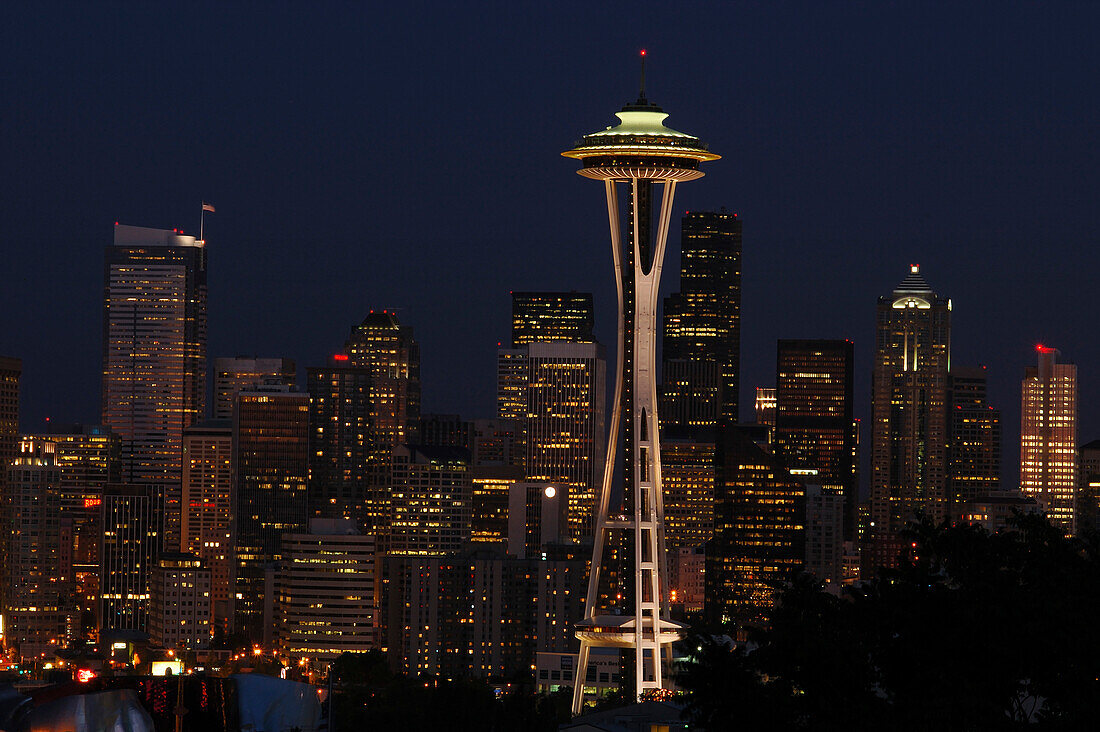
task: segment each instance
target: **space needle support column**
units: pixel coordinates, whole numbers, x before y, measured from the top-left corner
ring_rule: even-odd
[[[581,161],[580,176],[604,182],[619,304],[616,379],[602,485],[595,518],[593,551],[584,616],[575,626],[581,649],[574,672],[573,714],[581,713],[590,652],[593,647],[629,650],[634,652],[633,690],[639,699],[647,692],[668,688],[663,663],[671,660],[672,646],[687,627],[670,619],[657,405],[656,340],[660,280],[677,184],[703,177],[698,163],[719,159],[699,138],[665,127],[666,112],[645,99],[644,87],[637,101],[616,112],[621,124],[588,134],[561,155]],[[655,238],[650,235],[653,184],[663,184]],[[620,183],[626,188],[629,204],[629,230],[625,232],[618,199]],[[622,504],[610,504],[618,467],[623,472]]]

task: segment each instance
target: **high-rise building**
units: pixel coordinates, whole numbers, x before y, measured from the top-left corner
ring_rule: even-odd
[[[372,440],[371,372],[368,368],[349,365],[345,354],[338,354],[327,367],[311,367],[307,369],[309,398],[309,513],[311,517],[352,518],[369,533],[385,522],[381,512],[386,509],[385,496],[371,488],[369,469],[383,459]]]
[[[576,640],[571,637],[571,623],[582,611],[585,561],[575,556],[524,559],[504,556],[498,551],[482,548],[456,556],[413,556],[389,555],[380,559],[381,588],[379,609],[381,642],[395,670],[408,674],[438,674],[449,677],[502,678],[531,673],[538,652],[576,652]]]
[[[1082,535],[1100,530],[1100,440],[1094,440],[1081,446],[1079,450],[1079,472],[1080,478],[1078,492],[1077,515],[1077,534]]]
[[[410,326],[401,325],[394,313],[372,310],[363,321],[352,329],[342,352],[335,355],[329,367],[314,367],[307,369],[311,406],[311,513],[316,517],[353,518],[367,534],[383,528],[389,514],[389,461],[394,447],[415,441],[420,417],[420,354]]]
[[[267,577],[281,556],[281,536],[286,533],[303,533],[309,517],[307,496],[310,448],[310,399],[308,395],[291,391],[286,387],[268,387],[261,390],[237,393],[233,433],[236,498],[235,516],[236,578],[234,604],[235,628],[255,640],[269,640],[274,628],[273,608],[274,599],[268,589]]]
[[[706,613],[715,622],[762,620],[774,604],[780,588],[805,562],[805,489],[803,483],[791,475],[781,459],[759,445],[766,438],[757,427],[731,427],[721,431],[715,493],[714,538],[706,545]]]
[[[418,421],[419,444],[427,446],[447,446],[471,449],[472,433],[472,423],[457,414],[422,414]]]
[[[278,571],[276,609],[278,620],[278,644],[283,653],[292,659],[308,658],[331,661],[344,652],[364,652],[378,646],[375,589],[375,537],[359,533],[351,519],[310,519],[308,533],[285,534],[282,539],[282,561]]]
[[[695,434],[677,435],[664,435],[661,442],[661,463],[667,550],[674,555],[681,547],[701,547],[712,537],[714,525],[715,445],[713,433],[700,432]]]
[[[606,363],[603,346],[597,343],[538,342],[528,345],[526,477],[528,481],[549,483],[568,487],[568,536],[579,541],[593,536],[597,493],[605,458],[605,431],[604,427]]]
[[[151,640],[165,648],[195,649],[208,647],[211,639],[211,599],[213,587],[211,572],[196,555],[187,553],[167,552],[160,555],[150,573],[150,596],[148,630]]]
[[[939,523],[947,517],[947,387],[950,356],[951,301],[938,296],[923,279],[918,265],[911,265],[909,275],[887,296],[878,298],[875,353],[872,378],[871,538],[864,551],[864,567],[869,571],[895,564],[902,548],[899,532],[920,513]]]
[[[533,343],[561,341],[577,343],[593,343],[594,314],[592,293],[568,292],[512,292],[512,349]]]
[[[856,506],[858,499],[858,425],[853,416],[854,347],[850,340],[779,340],[777,350],[775,438],[775,449],[790,470],[805,477],[808,483],[819,485],[823,492],[843,495],[844,540],[856,541]]]
[[[523,472],[524,450],[520,437],[520,420],[488,419],[476,419],[471,422],[471,456],[473,465],[486,466],[514,466]]]
[[[949,373],[948,400],[948,498],[951,503],[950,516],[956,518],[962,505],[980,498],[990,496],[1000,491],[1001,451],[1001,413],[987,403],[987,368],[983,366],[972,368],[953,367]]]
[[[769,426],[769,434],[773,433],[776,422],[777,400],[777,391],[775,387],[756,387],[755,408],[755,424]]]
[[[48,441],[29,439],[20,442],[18,454],[6,471],[8,478],[6,491],[0,502],[0,529],[9,539],[9,556],[3,572],[3,580],[8,592],[4,609],[4,645],[25,660],[64,646],[72,635],[75,611],[71,590],[71,576],[65,576],[62,569],[62,540],[59,520],[61,504],[61,472],[55,457],[56,444]]]
[[[122,436],[123,480],[133,485],[150,485],[163,496],[164,546],[179,546],[183,429],[203,418],[206,381],[207,297],[207,255],[204,242],[181,232],[115,224],[114,245],[106,248],[104,312],[102,407],[103,425]]]
[[[683,426],[711,426],[720,422],[731,424],[738,422],[740,375],[740,328],[742,226],[738,216],[723,212],[690,212],[681,219],[681,258],[680,291],[664,301],[662,414],[663,424]]]
[[[5,488],[8,477],[8,469],[18,453],[19,419],[19,383],[22,370],[22,363],[20,359],[0,356],[0,496],[5,495]],[[8,545],[10,537],[6,532],[0,531],[0,566],[8,566]],[[3,607],[7,596],[7,587],[0,585],[0,607]]]
[[[668,688],[664,658],[671,658],[671,644],[680,637],[681,626],[670,619],[667,561],[665,551],[656,373],[657,309],[661,274],[676,185],[701,177],[700,162],[719,159],[697,138],[665,127],[666,112],[645,98],[644,83],[639,98],[616,114],[621,124],[586,135],[562,155],[582,161],[581,176],[604,182],[619,306],[617,354],[619,358],[607,456],[595,520],[592,562],[584,619],[576,626],[581,644],[578,666],[586,678],[591,648],[608,646],[629,649],[633,673],[623,675],[624,695],[638,699],[648,691]],[[736,334],[739,314],[728,309],[734,271],[727,265],[734,233],[722,221],[696,228],[697,242],[685,231],[684,259],[695,261],[694,251],[721,260],[715,267],[691,268],[692,276],[682,283],[683,338],[666,339],[665,348],[675,358],[699,354],[688,344],[706,321],[720,336],[708,336],[700,347],[714,346],[714,359],[722,365],[723,387],[720,413],[729,421],[736,421]],[[617,586],[600,598],[601,576],[605,546],[614,568],[604,576]],[[574,685],[573,713],[579,715],[584,696],[584,683]],[[610,505],[616,473],[622,478],[619,506]],[[619,189],[626,189],[625,216],[619,210]],[[617,450],[621,431],[622,451]]]
[[[843,526],[846,513],[845,498],[843,494],[824,489],[821,485],[807,484],[805,496],[806,504],[805,537],[805,570],[814,574],[818,581],[827,587],[841,585],[845,579],[844,564],[844,545]]]
[[[404,445],[393,449],[391,514],[388,522],[386,551],[393,554],[430,555],[456,553],[470,540],[472,487],[468,451],[458,447],[433,447]]]
[[[295,360],[287,358],[263,358],[239,356],[230,358],[216,358],[214,368],[215,374],[213,419],[232,419],[232,411],[237,393],[241,391],[250,391],[262,386],[281,385],[296,387],[297,375]]]
[[[1076,364],[1058,364],[1058,350],[1039,344],[1037,367],[1027,367],[1022,386],[1021,415],[1020,488],[1022,492],[1035,498],[1052,523],[1070,535],[1075,534],[1075,496],[1079,480],[1077,419],[1078,401]]]
[[[102,501],[102,514],[103,538],[101,544],[100,589],[100,629],[146,630],[149,605],[149,577],[161,545],[159,534],[162,524],[162,494],[156,487],[145,485],[116,484],[104,486]]]
[[[50,423],[41,435],[30,435],[29,439],[53,442],[56,446],[55,457],[61,474],[60,489],[60,514],[54,517],[60,528],[62,540],[61,571],[64,576],[72,579],[71,587],[80,612],[80,633],[86,638],[98,630],[98,619],[100,580],[100,546],[104,531],[102,524],[102,498],[104,486],[121,480],[121,442],[118,435],[99,425],[63,424]]]
[[[210,576],[211,587],[208,605],[213,613],[207,620],[207,629],[213,623],[225,629],[233,617],[233,599],[235,552],[233,537],[233,517],[236,506],[232,471],[233,453],[233,419],[214,419],[195,424],[185,430],[182,499],[182,540],[178,551],[195,556]]]
[[[412,326],[402,325],[395,314],[385,311],[372,311],[358,326],[353,327],[345,344],[345,351],[350,365],[368,369],[372,376],[371,392],[373,441],[386,452],[399,445],[415,441],[420,411],[421,390],[420,377],[420,345],[414,340]]]

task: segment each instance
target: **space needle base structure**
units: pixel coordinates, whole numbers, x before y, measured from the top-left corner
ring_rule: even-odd
[[[720,158],[697,138],[663,126],[668,114],[644,97],[644,65],[640,98],[617,113],[620,124],[585,136],[562,156],[582,161],[579,175],[604,182],[618,295],[617,373],[607,455],[596,516],[594,545],[584,617],[575,627],[581,646],[574,682],[573,715],[581,712],[590,651],[594,646],[634,650],[634,691],[638,698],[648,691],[667,688],[666,664],[671,664],[672,644],[681,638],[683,626],[670,620],[657,406],[656,347],[658,292],[676,185],[702,177],[698,164]],[[613,588],[601,595],[604,552],[613,545],[624,555],[633,554],[632,572],[624,570],[616,577],[619,593]],[[618,466],[622,477],[622,503],[612,508],[612,486]],[[620,192],[625,193],[626,212],[620,210]]]

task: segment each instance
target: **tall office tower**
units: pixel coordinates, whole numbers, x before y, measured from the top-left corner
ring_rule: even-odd
[[[100,547],[104,531],[101,521],[103,487],[121,480],[121,443],[120,436],[99,425],[52,424],[40,435],[33,435],[28,439],[50,441],[56,444],[55,457],[61,474],[60,489],[60,513],[56,518],[62,534],[62,574],[72,579],[72,591],[80,612],[80,631],[86,638],[98,630]]]
[[[763,620],[773,606],[782,584],[803,566],[805,555],[805,488],[801,481],[791,475],[781,459],[760,446],[765,437],[757,427],[731,427],[722,431],[715,490],[715,516],[714,537],[706,546],[706,613],[715,622]]]
[[[212,595],[214,584],[210,569],[194,554],[174,552],[167,552],[160,555],[150,573],[150,595],[148,629],[151,640],[165,648],[195,649],[208,647],[211,639]]]
[[[215,374],[213,419],[232,419],[232,411],[237,393],[241,391],[250,391],[265,385],[282,385],[293,387],[297,384],[297,374],[295,360],[287,358],[262,358],[237,356],[230,358],[216,358],[214,368]]]
[[[368,369],[372,376],[371,392],[372,400],[372,439],[387,454],[392,448],[415,440],[420,412],[421,389],[420,378],[420,352],[418,343],[414,340],[412,326],[402,326],[394,313],[372,311],[358,326],[353,327],[345,345],[345,352],[351,365]]]
[[[282,653],[292,659],[308,658],[331,661],[343,653],[364,652],[377,647],[377,628],[375,582],[375,537],[359,533],[351,519],[310,519],[308,532],[283,535],[283,560],[278,571],[276,589],[277,641]]]
[[[533,343],[562,341],[577,343],[594,343],[593,331],[594,319],[593,298],[591,293],[573,292],[512,292],[512,349]]]
[[[146,485],[117,484],[104,486],[102,501],[102,522],[104,534],[101,544],[100,591],[100,629],[119,629],[145,631],[147,627],[149,596],[149,575],[161,546],[159,534],[162,524],[162,494],[155,487]]]
[[[1100,440],[1094,440],[1080,447],[1078,456],[1080,477],[1078,491],[1077,520],[1077,534],[1082,535],[1100,530]]]
[[[569,538],[577,542],[593,537],[597,489],[605,456],[605,433],[604,429],[606,365],[603,345],[597,343],[537,342],[528,345],[526,479],[532,482],[544,482],[566,487],[568,499],[567,520]]]
[[[178,546],[180,535],[180,501],[183,429],[203,418],[206,383],[207,292],[207,255],[204,242],[178,232],[115,224],[114,245],[106,248],[104,314],[102,406],[103,425],[121,435],[123,447],[123,480],[130,484],[152,486],[163,495],[164,546]]]
[[[670,564],[670,586],[675,594],[678,602],[685,602],[687,585],[692,584],[699,568],[695,549],[700,550],[713,535],[714,521],[715,452],[714,430],[699,429],[682,434],[677,430],[666,430],[662,435],[660,452],[666,533],[666,549]]]
[[[447,446],[471,449],[472,432],[472,422],[462,419],[460,415],[454,414],[422,414],[418,421],[419,444],[430,446]]]
[[[843,520],[846,514],[845,498],[842,494],[826,490],[821,485],[807,484],[805,491],[806,510],[805,531],[805,570],[815,575],[818,581],[827,586],[838,586],[845,581],[844,556]]]
[[[948,498],[951,502],[950,517],[955,520],[963,504],[999,492],[1001,464],[1001,413],[987,403],[987,369],[983,366],[974,368],[951,368],[948,378]]]
[[[0,356],[0,496],[4,495],[9,467],[18,454],[19,421],[18,417],[19,395],[19,382],[22,370],[21,359]],[[9,537],[6,532],[0,531],[0,566],[8,566],[7,558]],[[0,607],[3,607],[7,594],[7,586],[0,586]]]
[[[806,477],[807,482],[821,486],[823,492],[843,495],[844,541],[855,541],[857,532],[858,472],[858,424],[853,417],[853,399],[854,347],[850,340],[779,340],[777,350],[775,448],[791,471]]]
[[[951,300],[937,296],[921,276],[918,265],[911,265],[909,275],[887,296],[878,298],[875,358],[872,375],[871,543],[864,550],[864,568],[869,572],[894,565],[903,546],[897,533],[920,512],[939,524],[947,517],[947,386],[950,357]]]
[[[645,99],[644,84],[638,100],[617,113],[620,125],[587,135],[562,155],[582,161],[581,176],[604,182],[619,303],[618,368],[608,450],[600,498],[585,616],[576,628],[581,645],[577,672],[587,674],[590,647],[608,646],[632,648],[634,672],[623,679],[628,694],[639,698],[646,691],[667,687],[663,658],[671,659],[671,644],[680,637],[680,626],[669,621],[668,574],[666,566],[656,380],[656,316],[661,272],[676,184],[700,178],[699,162],[718,159],[699,139],[664,127],[664,110]],[[718,333],[689,348],[690,335],[664,343],[673,358],[690,358],[709,346],[708,355],[722,364],[721,416],[736,421],[737,312],[731,308],[739,266],[732,268],[734,241],[739,251],[739,231],[712,214],[713,225],[695,227],[699,236],[684,234],[685,261],[717,260],[715,266],[685,267],[691,273],[683,284],[682,309],[693,336],[706,323]],[[605,543],[621,559],[633,553],[631,572],[621,565],[606,574],[620,584],[597,608]],[[617,471],[622,475],[622,505],[611,510],[612,481]],[[572,711],[579,714],[585,684],[576,684]],[[626,217],[619,215],[619,188],[628,190]],[[660,184],[661,204],[655,205],[655,184]],[[616,451],[621,428],[623,451]]]
[[[505,547],[509,538],[509,496],[513,486],[523,481],[523,472],[520,467],[506,464],[490,465],[476,463],[471,466],[471,542],[481,544],[492,544]]]
[[[384,524],[384,495],[376,491],[372,492],[368,474],[369,465],[381,459],[372,440],[371,370],[350,365],[345,354],[337,354],[328,367],[309,367],[307,371],[310,410],[309,439],[309,514],[313,517],[338,518],[353,518],[368,534]]]
[[[289,387],[268,387],[260,390],[238,393],[235,410],[233,436],[236,491],[235,521],[236,575],[234,605],[234,628],[255,640],[269,640],[273,627],[273,598],[267,589],[266,576],[281,555],[281,536],[286,533],[302,533],[307,526],[310,443],[310,400],[307,394],[288,391]]]
[[[389,466],[393,448],[415,440],[420,414],[420,348],[413,338],[411,327],[401,325],[393,313],[372,310],[359,325],[352,328],[342,353],[335,354],[330,367],[307,369],[309,389],[312,398],[311,471],[310,475],[312,514],[322,518],[354,518],[367,534],[382,531],[389,512]]]
[[[1037,368],[1027,367],[1022,385],[1020,469],[1020,488],[1023,493],[1035,497],[1054,525],[1059,527],[1068,535],[1075,534],[1075,494],[1078,482],[1077,387],[1077,365],[1057,363],[1057,349],[1039,345]]]
[[[3,572],[3,580],[8,593],[4,610],[4,645],[28,660],[65,645],[76,609],[71,599],[71,578],[64,575],[61,568],[62,542],[59,520],[61,501],[61,472],[55,457],[55,442],[27,439],[20,442],[17,455],[5,472],[8,476],[7,491],[0,503],[0,528],[9,538],[9,556]]]
[[[737,215],[723,212],[690,212],[681,219],[681,263],[680,292],[665,299],[663,337],[663,409],[670,408],[663,423],[689,426],[679,421],[684,411],[691,415],[691,424],[712,425],[718,422],[730,424],[738,422],[740,377],[740,329],[742,227]],[[676,404],[685,400],[696,403],[691,407]]]
[[[472,488],[468,450],[454,447],[405,446],[394,447],[392,461],[392,498],[386,550],[393,554],[431,555],[454,553],[470,540]]]
[[[198,558],[206,572],[210,575],[211,587],[208,605],[212,614],[207,620],[207,629],[213,623],[225,629],[233,617],[233,586],[235,556],[233,536],[233,519],[235,507],[232,469],[233,447],[233,423],[231,419],[214,419],[192,425],[184,431],[184,449],[182,500],[182,541],[178,551]]]
[[[497,348],[497,417],[500,422],[509,426],[514,431],[515,437],[511,464],[521,467],[525,467],[526,455],[527,409],[527,390],[529,366],[528,360],[529,356],[527,346],[515,349]]]

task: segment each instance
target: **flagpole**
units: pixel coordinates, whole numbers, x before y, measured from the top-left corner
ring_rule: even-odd
[[[200,235],[199,240],[204,242],[204,221],[205,209],[205,201],[203,201],[200,206]]]

